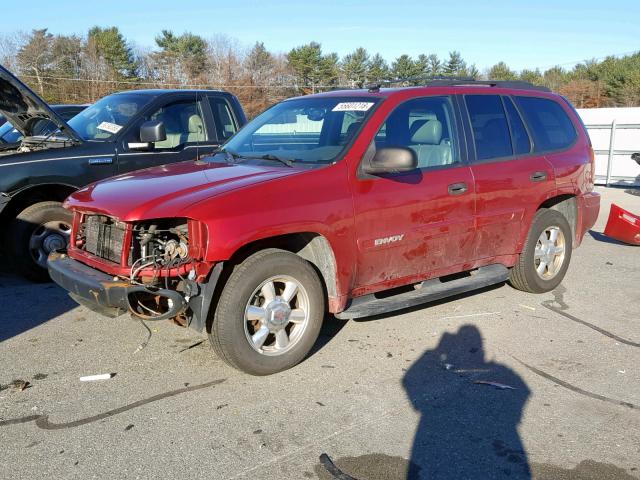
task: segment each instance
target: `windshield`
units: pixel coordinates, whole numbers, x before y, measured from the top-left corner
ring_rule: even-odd
[[[151,97],[145,95],[125,93],[109,95],[101,99],[94,104],[83,111],[67,122],[84,140],[95,140],[102,141],[109,140],[116,134],[147,104]]]
[[[258,161],[268,160],[270,156],[294,162],[309,163],[331,163],[337,158],[359,129],[372,110],[377,99],[357,97],[308,97],[281,102],[261,114],[248,124],[224,145],[223,150],[231,154],[234,158]]]

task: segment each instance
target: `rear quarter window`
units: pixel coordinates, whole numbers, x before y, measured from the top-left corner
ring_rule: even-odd
[[[534,151],[539,152],[565,149],[573,144],[577,137],[577,133],[573,124],[564,109],[557,102],[545,98],[520,96],[515,98],[518,106],[523,115],[533,137],[534,147]]]

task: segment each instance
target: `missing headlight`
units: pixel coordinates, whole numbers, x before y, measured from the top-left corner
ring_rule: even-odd
[[[131,247],[132,252],[131,258],[135,259],[132,269],[132,276],[136,277],[135,272],[145,268],[160,269],[174,268],[190,261],[189,252],[189,233],[186,219],[171,219],[169,220],[156,220],[137,224],[133,226]]]

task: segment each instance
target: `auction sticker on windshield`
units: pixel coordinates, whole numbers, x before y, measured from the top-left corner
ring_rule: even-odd
[[[122,128],[122,126],[113,123],[107,122],[101,122],[96,128],[114,134],[118,133]]]
[[[367,111],[373,106],[374,102],[340,102],[331,110],[335,112],[340,111]]]

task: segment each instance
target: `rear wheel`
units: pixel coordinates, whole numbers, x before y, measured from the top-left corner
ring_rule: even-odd
[[[297,255],[282,250],[268,249],[252,255],[234,269],[221,293],[209,335],[214,350],[228,365],[254,375],[267,375],[293,367],[305,358],[317,339],[324,316],[325,306],[323,288],[317,273],[309,263]]]
[[[571,229],[565,217],[557,211],[548,209],[540,209],[534,217],[523,250],[520,255],[518,263],[512,268],[510,275],[510,284],[516,288],[527,292],[540,293],[551,291],[559,285],[564,277],[568,268],[572,251],[572,236]]]
[[[71,231],[72,219],[72,213],[62,207],[61,203],[52,201],[46,201],[31,205],[20,213],[11,223],[8,235],[8,250],[10,257],[10,261],[18,273],[34,281],[47,281],[49,278],[47,270],[47,257],[52,251],[67,248]]]

